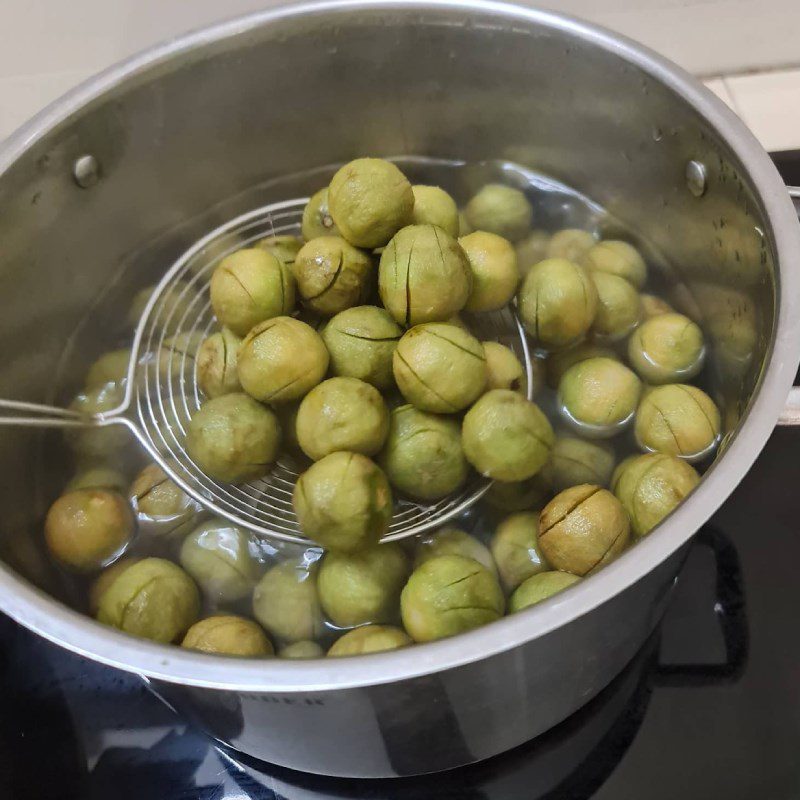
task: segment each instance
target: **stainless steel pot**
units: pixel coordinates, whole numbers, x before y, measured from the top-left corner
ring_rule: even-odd
[[[664,275],[674,299],[700,319],[711,342],[729,437],[726,450],[688,501],[640,544],[597,575],[549,602],[452,640],[355,659],[294,662],[222,659],[139,641],[101,626],[67,607],[38,549],[39,527],[48,495],[39,476],[59,471],[49,440],[27,430],[4,428],[0,442],[3,565],[0,569],[0,608],[41,635],[90,658],[144,675],[165,699],[216,737],[247,753],[296,769],[349,776],[403,775],[455,767],[511,748],[560,721],[598,692],[631,658],[661,617],[688,541],[747,472],[783,408],[800,356],[800,233],[791,202],[768,157],[738,119],[716,98],[667,61],[611,33],[550,13],[491,2],[373,2],[313,3],[265,12],[171,41],[95,78],[44,111],[0,148],[0,295],[2,299],[0,395],[48,403],[66,342],[68,368],[89,360],[133,289],[157,273],[202,232],[259,202],[281,199],[275,177],[365,154],[421,154],[466,160],[507,159],[555,177],[593,197],[661,250],[671,266]],[[104,313],[87,314],[100,295]],[[80,319],[92,320],[73,335]]]

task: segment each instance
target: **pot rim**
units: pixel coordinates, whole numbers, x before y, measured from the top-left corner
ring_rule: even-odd
[[[744,165],[766,213],[769,230],[765,231],[775,250],[777,304],[774,329],[761,377],[743,418],[723,457],[711,467],[694,493],[651,534],[612,564],[549,601],[457,637],[396,651],[352,658],[301,660],[252,660],[212,656],[142,640],[109,628],[61,604],[0,563],[0,608],[21,624],[54,643],[96,661],[151,678],[193,686],[248,692],[319,692],[389,683],[455,668],[510,650],[583,616],[647,575],[691,538],[743,478],[767,440],[784,405],[800,359],[800,229],[791,200],[774,165],[754,136],[722,101],[674,63],[627,38],[566,15],[488,0],[314,0],[306,3],[269,9],[205,28],[155,46],[116,65],[85,82],[41,111],[0,146],[0,174],[4,173],[37,139],[67,120],[76,109],[98,100],[119,84],[202,45],[235,37],[278,20],[305,15],[365,9],[489,12],[506,20],[532,22],[563,31],[621,57],[672,89],[703,116]]]

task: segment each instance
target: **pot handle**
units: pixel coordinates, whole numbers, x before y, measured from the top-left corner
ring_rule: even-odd
[[[777,424],[784,426],[795,426],[800,425],[800,386],[795,386],[790,390],[786,404],[778,419]],[[791,198],[796,201],[800,202],[800,186],[788,186],[787,190]],[[800,208],[797,213],[800,215]]]
[[[748,659],[749,637],[745,608],[742,571],[736,549],[725,535],[714,527],[707,525],[697,534],[693,546],[703,546],[711,551],[715,559],[716,584],[714,609],[722,633],[726,655],[725,660],[717,664],[659,664],[654,673],[654,682],[657,686],[680,687],[699,687],[737,682],[743,673]]]

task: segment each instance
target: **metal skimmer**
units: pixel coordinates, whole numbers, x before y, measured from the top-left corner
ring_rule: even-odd
[[[308,199],[296,199],[266,206],[240,216],[215,229],[187,250],[165,274],[147,303],[135,333],[123,402],[112,411],[88,417],[70,409],[0,399],[0,411],[11,412],[0,419],[0,425],[22,425],[46,427],[73,427],[125,425],[170,477],[205,508],[261,535],[278,540],[306,545],[311,541],[303,536],[292,509],[292,493],[297,476],[309,465],[298,457],[284,453],[267,476],[240,486],[219,483],[206,476],[186,453],[183,444],[189,420],[204,400],[196,381],[195,355],[202,340],[217,328],[209,297],[209,280],[221,258],[272,235],[299,234],[302,211]],[[474,474],[460,491],[429,505],[396,497],[393,519],[384,541],[394,541],[432,529],[466,510],[486,492],[492,482]],[[522,326],[512,310],[467,316],[469,327],[482,340],[500,341],[513,349],[526,369],[529,400],[533,390],[532,358]]]

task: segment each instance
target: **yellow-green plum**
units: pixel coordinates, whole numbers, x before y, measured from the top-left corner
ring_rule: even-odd
[[[236,392],[241,392],[237,371],[237,353],[242,339],[226,327],[220,331],[213,334],[204,340],[197,352],[196,361],[197,382],[204,395],[209,398],[213,398]]]
[[[186,451],[204,473],[217,480],[230,483],[240,483],[265,475],[277,457],[281,436],[280,427],[275,413],[243,393],[233,393],[212,399],[203,404],[190,420],[186,440]]]
[[[375,387],[356,378],[336,377],[324,381],[309,392],[300,404],[296,420],[296,430],[299,445],[309,458],[316,461],[336,451],[349,451],[371,456],[380,451],[388,434],[389,422],[389,412],[382,397]]]
[[[584,253],[580,262],[591,272],[604,272],[625,279],[637,289],[641,289],[647,280],[647,268],[644,260],[636,248],[626,242],[617,240],[606,240],[596,244]]]
[[[421,410],[437,413],[454,413],[467,407],[483,393],[487,380],[486,360],[483,347],[477,339],[462,329],[448,323],[428,323],[415,326],[405,333],[398,343],[393,356],[393,371],[398,387],[406,400]]]
[[[545,600],[561,592],[580,581],[580,577],[570,573],[553,570],[539,573],[527,579],[514,591],[509,600],[509,613],[515,613]]]
[[[410,225],[399,231],[391,240],[381,255],[378,280],[380,296],[384,306],[399,324],[409,326],[427,322],[444,321],[464,308],[472,288],[472,275],[466,255],[456,239],[434,225]]]
[[[482,343],[486,360],[487,380],[487,389],[507,389],[520,392],[524,394],[526,390],[526,379],[525,372],[518,358],[511,349],[497,342],[486,341]]]
[[[442,555],[459,555],[475,560],[495,575],[497,575],[497,568],[492,554],[486,546],[475,537],[457,528],[445,528],[433,534],[425,536],[418,541],[415,556],[415,568],[427,561]]]
[[[611,347],[590,341],[585,341],[569,349],[549,354],[546,360],[546,372],[547,384],[553,389],[557,389],[563,375],[573,365],[586,360],[599,357],[620,360],[618,355]]]
[[[581,361],[569,368],[559,382],[558,395],[559,410],[567,423],[584,436],[599,438],[614,436],[627,426],[633,419],[642,390],[641,383],[634,372],[617,360],[601,357]]]
[[[341,312],[332,318],[320,333],[330,355],[330,371],[337,376],[356,378],[370,384],[383,391],[391,389],[394,385],[392,366],[393,355],[398,342],[403,334],[403,330],[386,310],[375,306],[358,306]]]
[[[293,495],[293,502],[298,521],[304,533],[316,542],[329,549],[349,553],[375,545],[387,530],[392,516],[393,504],[391,490],[386,476],[376,464],[361,454],[341,451],[329,454],[315,463],[298,478]]]
[[[51,505],[45,520],[45,541],[52,556],[60,563],[75,570],[85,572],[99,569],[121,553],[129,544],[135,532],[133,516],[124,498],[118,492],[107,489],[92,488],[74,490],[62,495]]]
[[[366,297],[370,276],[374,269],[370,256],[338,236],[320,236],[306,243],[296,256],[293,267],[298,293],[304,306],[323,316],[332,316],[346,309],[360,304]]]
[[[549,460],[544,471],[547,478],[555,491],[560,491],[579,484],[596,484],[602,486],[608,486],[614,464],[614,453],[612,448],[604,442],[589,441],[573,436],[564,435],[556,437]]]
[[[682,314],[666,313],[652,317],[643,323],[631,336],[628,342],[628,356],[631,364],[642,379],[653,385],[669,383],[682,383],[695,376],[703,366],[705,354],[704,336],[698,325]]]
[[[262,629],[254,621],[235,615],[214,615],[196,622],[187,632],[181,644],[184,648],[212,654],[242,657],[266,657],[274,655],[274,648]]]
[[[443,230],[452,237],[457,237],[459,233],[459,217],[457,205],[451,196],[444,190],[437,186],[413,185],[412,189],[414,200],[412,219],[413,224],[428,224],[435,225]]]
[[[597,313],[591,330],[599,337],[615,341],[625,338],[639,323],[642,315],[640,298],[638,292],[628,281],[613,274],[598,271],[591,274],[598,296]]]
[[[655,453],[640,456],[629,462],[621,471],[616,482],[615,493],[629,514],[634,535],[638,537],[645,536],[683,501],[699,483],[699,474],[686,461],[667,454]]]
[[[497,183],[484,185],[471,199],[465,209],[466,218],[475,231],[483,231],[499,235],[513,242],[519,241],[529,232],[533,215],[533,208],[522,191]]]
[[[554,433],[547,418],[537,405],[527,400],[517,393],[509,390],[495,389],[484,394],[465,415],[462,427],[462,444],[466,458],[479,473],[496,480],[509,482],[520,481],[532,477],[545,465],[554,441]]]
[[[548,566],[539,544],[539,511],[528,511],[509,515],[498,526],[491,540],[491,552],[498,569],[502,584],[507,592],[511,592],[524,581],[531,576],[547,570]]]
[[[251,539],[244,530],[221,518],[214,518],[201,524],[186,537],[180,549],[180,563],[187,573],[192,576],[207,597],[214,603],[231,603],[248,596],[252,591],[262,571],[259,563],[251,552]]]
[[[580,576],[594,572],[614,560],[626,547],[630,539],[630,520],[624,507],[612,493],[598,486],[584,484],[567,489],[560,493],[544,507],[540,515],[539,542],[546,560],[553,568]]]
[[[308,640],[303,640],[291,643],[281,648],[278,652],[279,658],[295,659],[318,658],[323,657],[325,653],[324,649],[316,642]]]
[[[431,641],[455,635],[482,626],[498,619],[504,614],[505,604],[503,592],[496,577],[486,568],[472,559],[456,555],[444,555],[426,561],[414,570],[401,594],[401,611],[404,628],[416,642]]]
[[[598,242],[590,232],[580,229],[567,228],[556,232],[549,240],[544,258],[559,258],[577,262]]]
[[[357,247],[373,249],[384,246],[397,231],[411,222],[414,205],[414,195],[411,185],[400,170],[392,163],[382,159],[370,158],[360,158],[346,164],[337,171],[330,182],[328,194],[328,206],[329,212],[341,235],[349,242]]]
[[[564,349],[581,341],[589,331],[597,314],[598,298],[594,283],[584,269],[575,263],[564,259],[547,259],[531,267],[518,292],[518,305],[520,317],[526,330],[536,346],[547,351]]]
[[[245,392],[255,399],[265,403],[278,404],[300,399],[314,386],[321,382],[328,368],[329,354],[319,334],[310,325],[290,317],[276,317],[254,327],[244,339],[239,349],[237,371],[239,380]]]
[[[400,593],[410,572],[408,560],[402,548],[395,543],[387,543],[352,554],[329,552],[324,557],[319,571],[318,586],[320,601],[324,612],[335,625],[345,628],[371,623],[383,623],[392,622],[399,618],[399,603]]]
[[[499,310],[508,304],[514,296],[520,277],[516,253],[511,243],[501,236],[483,231],[476,231],[458,240],[467,258],[472,274],[472,289],[465,307],[467,311],[477,312]]]
[[[211,304],[218,321],[239,336],[244,336],[255,325],[265,320],[291,313],[295,302],[295,282],[291,270],[270,252],[259,248],[246,248],[223,258],[215,269],[210,282],[210,292]]]
[[[315,565],[310,566],[301,559],[291,559],[277,564],[267,571],[256,586],[252,598],[253,614],[260,624],[279,641],[289,643],[316,639],[324,630],[324,622],[319,602],[317,587],[317,569]]]
[[[389,433],[379,461],[390,482],[397,490],[418,500],[429,501],[440,499],[457,490],[466,480],[469,468],[462,448],[460,426],[456,420],[421,411],[410,405],[403,405],[393,410],[390,415]]]
[[[132,635],[164,643],[173,642],[182,637],[197,619],[200,611],[200,597],[197,587],[191,578],[178,566],[167,560],[159,558],[146,558],[129,566],[117,576],[101,597],[97,617],[100,622],[117,628]]]
[[[338,657],[362,655],[393,650],[407,646],[413,643],[410,637],[398,627],[384,625],[366,625],[347,632],[332,645],[328,652],[328,657]]]
[[[317,237],[331,235],[339,235],[339,232],[330,214],[328,202],[329,189],[326,187],[313,194],[303,210],[301,229],[303,238],[307,241]]]
[[[707,394],[695,386],[683,384],[668,384],[653,388],[645,394],[637,410],[634,425],[634,432],[639,445],[645,450],[670,454],[692,461],[708,456],[715,448],[720,436],[721,420],[719,409]]]

